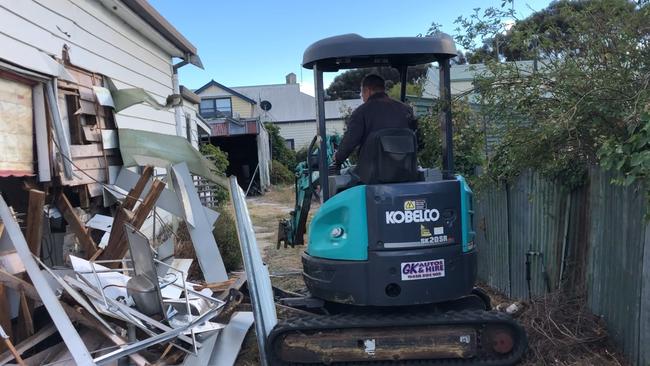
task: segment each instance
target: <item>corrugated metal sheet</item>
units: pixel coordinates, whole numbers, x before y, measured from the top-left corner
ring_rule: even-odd
[[[637,359],[640,349],[647,346],[639,343],[640,313],[650,311],[647,307],[641,309],[641,299],[644,259],[647,267],[648,257],[644,258],[646,224],[644,217],[646,211],[644,191],[638,187],[621,187],[610,184],[612,175],[593,170],[590,175],[590,247],[587,271],[588,303],[594,313],[603,316],[607,323],[609,332],[627,355],[631,355],[632,360]],[[643,325],[645,334],[650,330],[647,323]]]
[[[504,186],[484,188],[477,192],[475,199],[475,213],[476,243],[478,250],[478,276],[482,281],[510,296],[510,287],[509,246],[507,193]]]
[[[536,173],[524,172],[514,184],[482,189],[477,195],[477,243],[479,247],[479,278],[494,287],[513,297],[520,298],[527,298],[529,294],[526,276],[526,267],[527,253],[542,253],[529,256],[531,264],[531,295],[536,296],[546,292],[546,277],[548,277],[548,285],[552,290],[558,287],[565,234],[568,229],[567,201],[569,197],[557,184],[540,178]]]
[[[515,298],[528,298],[526,278],[526,255],[529,251],[543,253],[544,262],[539,255],[531,256],[531,292],[533,296],[546,293],[544,269],[547,273],[551,289],[563,288],[570,291],[581,291],[586,288],[588,296],[588,305],[593,312],[605,319],[612,339],[634,365],[650,365],[650,348],[646,346],[650,340],[650,227],[644,217],[647,211],[645,191],[641,186],[623,187],[611,185],[612,175],[595,168],[590,171],[588,185],[568,193],[557,183],[541,178],[537,173],[525,172],[511,185],[502,184],[480,189],[476,194],[476,218],[479,272],[479,278],[491,286]]]
[[[562,194],[560,185],[540,178],[538,174],[530,172],[524,172],[519,178],[508,190],[508,204],[510,223],[511,295],[518,298],[527,298],[529,294],[526,278],[526,267],[527,253],[539,253],[528,255],[531,265],[531,282],[530,295],[534,296],[546,293],[547,286],[551,289],[557,289],[566,222],[565,223],[566,194]]]

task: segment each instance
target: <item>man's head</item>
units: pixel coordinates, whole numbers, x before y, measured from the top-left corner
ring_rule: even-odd
[[[366,102],[370,96],[376,93],[381,92],[385,92],[385,80],[381,76],[374,74],[369,74],[363,78],[361,85],[361,96],[364,102]]]

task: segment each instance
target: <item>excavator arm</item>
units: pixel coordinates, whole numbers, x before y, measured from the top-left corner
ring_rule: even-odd
[[[298,163],[295,168],[295,182],[294,186],[295,192],[295,203],[294,210],[290,212],[290,217],[280,220],[278,227],[278,232],[277,249],[283,244],[285,248],[288,246],[303,245],[309,211],[313,197],[318,194],[319,182],[318,156],[319,150],[317,142],[318,136],[314,136],[308,148],[306,160]],[[334,161],[334,154],[341,140],[341,135],[327,135],[327,162],[330,166]],[[350,166],[347,161],[342,167]]]

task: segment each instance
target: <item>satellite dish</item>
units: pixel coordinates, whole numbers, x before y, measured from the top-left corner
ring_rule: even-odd
[[[267,100],[263,100],[260,104],[261,109],[265,111],[267,111],[271,110],[272,106],[272,104]]]

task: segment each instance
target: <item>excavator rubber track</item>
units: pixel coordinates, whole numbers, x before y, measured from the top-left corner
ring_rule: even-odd
[[[298,317],[280,322],[270,334],[267,345],[267,354],[271,365],[296,366],[324,364],[329,365],[470,365],[483,366],[514,365],[522,358],[527,346],[526,334],[522,327],[507,314],[494,311],[465,310],[440,313],[374,314],[346,314]]]

